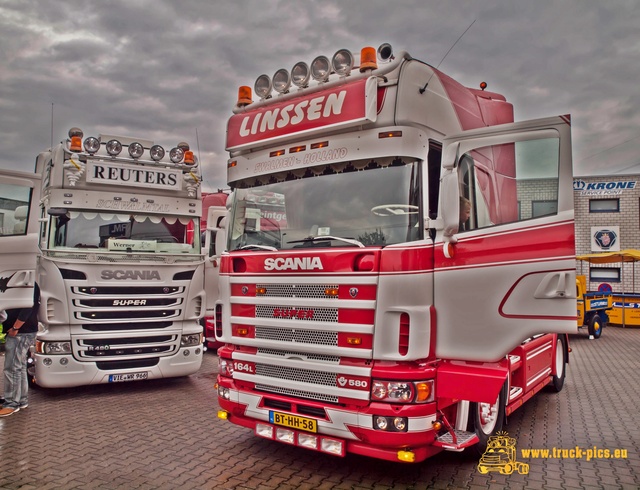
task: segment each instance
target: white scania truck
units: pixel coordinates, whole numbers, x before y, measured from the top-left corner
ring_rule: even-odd
[[[202,358],[202,327],[199,322],[204,312],[204,257],[201,251],[199,224],[201,213],[200,173],[196,158],[186,143],[179,144],[165,156],[165,150],[151,141],[111,136],[89,137],[82,141],[83,133],[79,128],[71,128],[68,139],[37,157],[35,173],[0,171],[0,309],[18,308],[31,306],[33,287],[37,281],[41,291],[40,328],[33,354],[36,384],[45,387],[63,387],[189,375],[199,370]]]

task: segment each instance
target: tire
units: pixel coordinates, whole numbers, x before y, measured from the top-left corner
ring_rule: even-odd
[[[37,388],[37,385],[35,381],[35,363],[31,355],[30,350],[27,353],[27,377],[28,383],[30,388]]]
[[[558,393],[563,389],[564,382],[566,375],[567,353],[565,336],[558,335],[556,345],[555,356],[556,370],[556,374],[553,375],[551,384],[550,385],[552,391]]]
[[[600,316],[596,314],[590,320],[588,325],[588,329],[589,335],[594,337],[596,339],[600,338],[604,325]]]
[[[493,404],[476,402],[470,403],[470,413],[468,430],[475,432],[479,439],[479,443],[474,446],[474,450],[478,455],[482,455],[486,451],[489,438],[501,430],[504,425],[507,384],[505,383],[498,396]]]

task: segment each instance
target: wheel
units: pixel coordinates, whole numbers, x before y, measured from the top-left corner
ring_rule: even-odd
[[[476,432],[480,442],[474,446],[474,450],[478,455],[482,455],[486,451],[489,438],[502,429],[505,416],[505,409],[507,384],[505,383],[494,403],[488,403],[474,402],[470,404],[470,413],[468,430]]]
[[[566,362],[567,364],[565,338],[559,335],[556,344],[555,356],[556,374],[553,375],[551,384],[550,384],[552,391],[556,392],[556,393],[561,391],[563,387],[566,374]]]
[[[32,356],[30,351],[27,351],[27,377],[28,383],[30,388],[36,388],[37,386],[35,379],[35,362]]]
[[[588,325],[588,329],[589,335],[594,337],[596,339],[600,338],[602,331],[603,327],[603,323],[599,315],[595,314],[591,319]]]

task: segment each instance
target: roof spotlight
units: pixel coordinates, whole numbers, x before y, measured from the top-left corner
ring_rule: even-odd
[[[262,99],[266,98],[270,95],[272,88],[272,84],[271,80],[268,75],[264,74],[257,78],[254,86],[254,90],[256,94]]]
[[[112,139],[106,143],[106,150],[109,155],[113,157],[117,156],[121,153],[122,149],[122,145],[118,140],[114,139]]]
[[[84,146],[85,151],[91,155],[93,155],[99,150],[100,146],[100,141],[99,139],[92,136],[90,136],[85,139],[83,144]]]
[[[298,87],[303,88],[307,86],[310,78],[310,73],[309,66],[304,62],[302,61],[295,64],[291,71],[292,83]]]
[[[353,67],[354,63],[354,58],[350,50],[345,49],[341,49],[334,54],[332,60],[332,66],[334,71],[339,75],[343,77],[349,75]]]
[[[286,93],[291,85],[291,78],[289,72],[285,69],[280,69],[273,75],[273,87],[275,91],[281,94]]]
[[[378,47],[377,52],[377,56],[380,61],[386,61],[393,60],[394,58],[393,52],[391,44],[387,43],[383,43]]]
[[[179,163],[183,160],[184,156],[185,150],[179,147],[174,147],[170,152],[170,158],[173,163]]]
[[[129,145],[128,150],[128,152],[131,157],[135,159],[137,159],[141,157],[144,151],[143,145],[138,142],[133,142]]]
[[[150,155],[153,161],[160,161],[165,155],[165,151],[163,147],[159,145],[155,144],[157,145],[153,145],[150,149]]]
[[[311,64],[311,77],[315,80],[319,82],[323,82],[327,81],[331,72],[331,65],[329,60],[326,56],[322,56],[322,55],[315,58]]]

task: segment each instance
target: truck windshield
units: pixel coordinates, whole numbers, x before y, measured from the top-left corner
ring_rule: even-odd
[[[105,251],[163,253],[173,254],[178,253],[200,254],[200,236],[195,230],[199,230],[199,222],[198,218],[180,217],[173,217],[139,214],[117,213],[101,213],[89,211],[74,211],[57,216],[51,216],[49,243],[50,249],[68,250],[75,249],[101,249]]]
[[[233,194],[231,228],[229,235],[229,249],[281,250],[308,247],[383,246],[423,239],[422,220],[420,164],[413,159],[406,161],[400,158],[382,159],[339,163],[254,178],[240,182]]]

